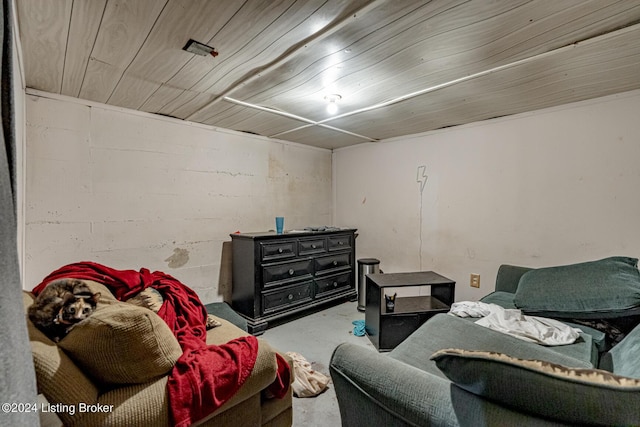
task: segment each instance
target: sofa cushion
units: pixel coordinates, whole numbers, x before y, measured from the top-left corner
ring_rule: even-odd
[[[515,302],[514,304],[515,294],[513,293],[501,291],[495,291],[483,297],[480,301],[486,303],[491,303],[496,304],[506,309],[516,309]]]
[[[471,350],[496,351],[522,358],[533,358],[570,366],[593,368],[594,347],[591,337],[587,334],[582,334],[574,344],[552,347],[548,347],[528,342],[476,324],[468,320],[443,313],[434,316],[426,322],[392,351],[387,355],[390,357],[440,377],[446,377],[428,356],[439,350],[453,347]]]
[[[536,269],[525,273],[520,279],[514,302],[517,308],[528,314],[550,317],[582,319],[624,317],[630,314],[629,310],[640,309],[640,273],[637,267],[638,259],[626,257],[609,257],[601,260],[569,265]]]
[[[93,314],[73,328],[58,344],[80,368],[97,382],[103,385],[144,383],[168,373],[182,353],[180,346],[170,329],[160,317],[151,310],[126,303],[119,302],[106,305],[99,305]]]
[[[640,380],[615,375],[609,372],[595,369],[572,368],[544,361],[519,359],[500,353],[480,351],[469,351],[457,349],[445,349],[434,353],[431,357],[442,372],[459,387],[467,391],[524,412],[576,424],[627,425],[640,425]]]

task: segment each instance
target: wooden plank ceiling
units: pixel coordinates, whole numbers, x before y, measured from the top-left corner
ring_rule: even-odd
[[[17,7],[27,86],[35,89],[326,148],[334,148],[416,133],[577,101],[640,88],[640,0],[437,0],[429,1],[393,0],[18,0]],[[218,55],[197,56],[182,49],[190,38],[214,47]],[[327,112],[327,95],[340,94],[337,114]]]

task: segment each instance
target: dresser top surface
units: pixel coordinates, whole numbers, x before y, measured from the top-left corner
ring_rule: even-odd
[[[282,234],[278,234],[274,231],[241,233],[235,233],[229,234],[233,238],[252,239],[256,240],[267,239],[280,239],[304,237],[320,236],[344,233],[355,233],[358,229],[348,228],[332,228],[327,230],[318,231],[296,230],[286,231]]]

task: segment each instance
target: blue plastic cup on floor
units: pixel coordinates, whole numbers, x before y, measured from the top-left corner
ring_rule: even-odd
[[[275,218],[276,224],[276,230],[277,234],[283,234],[284,224],[284,217],[277,217]]]

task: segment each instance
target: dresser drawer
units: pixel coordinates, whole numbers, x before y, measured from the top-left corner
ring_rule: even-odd
[[[350,249],[352,246],[352,236],[347,234],[347,235],[328,236],[328,247],[329,251],[332,251],[346,249]]]
[[[305,255],[321,253],[326,252],[327,248],[326,239],[322,238],[323,239],[303,239],[299,240],[298,245],[298,252],[300,256]]]
[[[351,273],[344,273],[316,280],[316,298],[321,298],[343,290],[351,286]]]
[[[275,242],[261,243],[261,260],[266,261],[290,258],[296,256],[296,251],[297,241],[282,241],[280,242]]]
[[[313,293],[313,282],[309,281],[301,284],[279,288],[276,290],[264,292],[262,295],[262,301],[263,313],[266,314],[284,309],[311,301]]]
[[[320,274],[321,275],[328,274],[351,267],[351,253],[345,253],[341,254],[327,256],[323,256],[315,258],[315,269],[316,275]]]
[[[305,276],[311,277],[312,273],[313,263],[311,259],[307,259],[305,260],[301,260],[278,264],[274,264],[266,266],[263,266],[263,278],[264,286],[267,287],[273,286],[282,281],[299,279]]]

